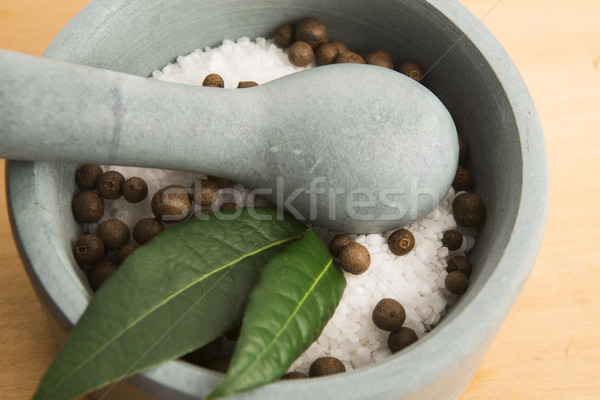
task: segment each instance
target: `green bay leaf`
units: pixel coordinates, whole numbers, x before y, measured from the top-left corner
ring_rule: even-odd
[[[211,399],[225,396],[257,387],[277,379],[283,375],[295,359],[299,357],[312,342],[316,340],[336,309],[345,288],[345,280],[343,274],[334,264],[327,248],[320,238],[311,230],[304,233],[300,239],[290,244],[272,258],[263,271],[256,286],[252,290],[244,316],[241,332],[230,366],[224,378],[205,399]]]
[[[222,334],[239,321],[251,288],[267,261],[288,243],[300,237],[307,228],[287,214],[282,220],[275,209],[243,209],[239,217],[227,221],[210,215],[207,220],[192,219],[164,232],[140,248],[126,260],[96,293],[63,347],[44,376],[33,398],[48,400],[67,400],[180,356],[205,344]]]

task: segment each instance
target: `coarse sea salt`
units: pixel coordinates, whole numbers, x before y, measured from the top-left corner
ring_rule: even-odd
[[[311,363],[318,357],[331,356],[339,358],[349,370],[381,360],[391,354],[387,346],[388,333],[377,328],[370,317],[373,309],[382,298],[394,298],[404,306],[406,313],[405,326],[412,328],[420,338],[439,321],[446,308],[456,297],[444,289],[445,265],[451,255],[464,255],[475,243],[476,230],[457,227],[452,214],[452,202],[457,194],[451,187],[441,204],[424,218],[405,227],[413,233],[416,245],[412,252],[404,256],[396,256],[388,249],[387,238],[391,232],[365,235],[351,235],[352,239],[368,248],[372,259],[370,268],[360,277],[345,273],[347,285],[340,303],[318,339],[291,365],[290,369],[307,374]],[[162,71],[154,71],[153,78],[164,81],[194,85],[201,85],[207,74],[218,73],[224,79],[226,88],[236,88],[240,81],[254,81],[261,84],[280,77],[314,67],[314,63],[304,68],[290,65],[286,51],[275,46],[272,40],[242,38],[235,42],[225,39],[220,47],[197,50],[186,56],[179,56],[176,63],[167,65]],[[126,177],[139,176],[146,180],[149,187],[149,197],[141,203],[130,204],[122,198],[107,202],[103,220],[117,218],[126,223],[131,230],[138,220],[153,216],[150,205],[151,196],[160,188],[173,184],[178,184],[188,187],[196,180],[205,178],[205,175],[187,172],[115,166],[104,166],[104,170],[117,170]],[[222,190],[215,206],[235,200],[239,206],[257,205],[248,196],[249,192],[243,185],[237,184],[225,194]],[[459,250],[451,251],[441,245],[442,232],[457,228],[465,237]],[[317,227],[312,227],[328,243],[337,233]],[[96,232],[97,224],[86,224],[83,231],[92,233]]]

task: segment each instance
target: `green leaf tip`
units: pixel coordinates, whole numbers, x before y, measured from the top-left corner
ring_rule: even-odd
[[[290,216],[273,209],[242,209],[237,219],[224,220],[212,215],[205,220],[192,219],[162,233],[132,254],[102,286],[96,293],[64,345],[44,376],[34,396],[33,400],[67,400],[77,398],[91,391],[185,354],[204,345],[224,333],[240,320],[251,288],[267,261],[287,244],[301,237],[308,228]]]
[[[224,378],[205,399],[215,399],[255,388],[280,378],[294,361],[316,340],[336,309],[345,288],[345,280],[343,274],[334,264],[327,248],[320,238],[311,230],[305,232],[300,239],[290,244],[272,258],[263,271],[256,286],[252,289],[245,313],[239,339],[229,368]]]

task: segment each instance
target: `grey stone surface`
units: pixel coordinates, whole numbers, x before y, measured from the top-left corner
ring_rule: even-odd
[[[164,168],[195,171],[228,178],[257,190],[280,208],[284,208],[298,218],[333,230],[356,233],[382,232],[405,225],[426,215],[442,200],[453,180],[458,160],[457,134],[452,118],[442,103],[425,87],[402,74],[385,68],[354,64],[330,65],[291,75],[248,90],[233,90],[182,85],[0,50],[0,63],[6,67],[0,78],[0,92],[10,94],[0,99],[0,157],[18,160],[61,161]]]
[[[450,309],[440,324],[417,344],[381,362],[352,372],[300,382],[278,382],[231,398],[271,400],[336,399],[455,400],[469,382],[504,319],[519,294],[534,263],[543,236],[548,202],[548,173],[544,141],[537,114],[522,79],[506,53],[476,17],[454,0],[372,0],[368,1],[306,0],[224,0],[218,3],[201,0],[130,0],[93,0],[61,32],[45,53],[47,57],[144,76],[198,47],[213,46],[225,38],[270,36],[279,23],[292,23],[306,16],[318,16],[328,25],[331,37],[346,42],[354,49],[381,47],[389,51],[397,64],[410,58],[432,68],[423,83],[440,98],[453,117],[458,131],[468,139],[472,154],[466,165],[475,175],[477,192],[486,200],[487,217],[478,234],[476,246],[469,255],[474,268],[469,289]],[[9,201],[15,237],[28,273],[52,319],[59,323],[63,335],[70,330],[89,300],[89,288],[71,254],[71,247],[81,230],[68,212],[74,188],[73,175],[77,165],[60,163],[9,162],[8,177]],[[179,362],[170,362],[118,384],[104,399],[199,399],[215,385],[221,375]]]

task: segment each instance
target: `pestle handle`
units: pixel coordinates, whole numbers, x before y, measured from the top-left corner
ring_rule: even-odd
[[[0,50],[0,64],[6,69],[0,76],[0,157],[9,159],[129,165],[176,169],[193,169],[197,166],[190,161],[201,159],[205,171],[221,170],[225,159],[242,158],[252,163],[251,156],[259,151],[253,148],[260,145],[258,138],[251,138],[250,129],[258,127],[251,120],[262,121],[260,99],[251,90],[239,91],[234,97],[222,89],[172,84],[131,75]],[[234,110],[245,115],[244,125],[231,120]]]

